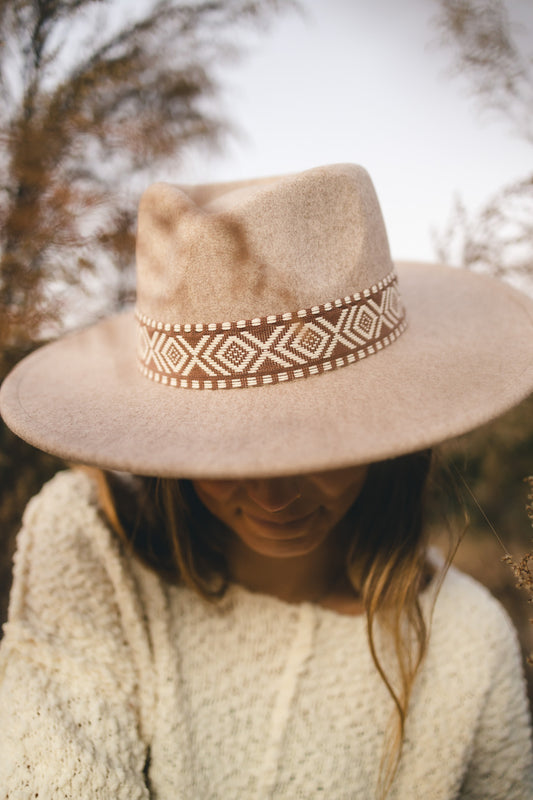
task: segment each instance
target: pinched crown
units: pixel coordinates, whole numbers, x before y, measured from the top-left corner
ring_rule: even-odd
[[[404,329],[405,321],[378,201],[368,174],[361,168],[350,164],[314,169],[298,175],[229,184],[180,188],[166,184],[156,184],[144,194],[139,211],[137,250],[138,286],[137,317],[139,333],[138,353],[142,371],[151,379],[182,388],[232,388],[282,382],[344,366],[374,353],[391,343]]]

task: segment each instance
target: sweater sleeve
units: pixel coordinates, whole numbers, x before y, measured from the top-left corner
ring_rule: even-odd
[[[529,711],[522,668],[522,660],[515,630],[503,611],[497,647],[493,640],[491,652],[485,655],[492,665],[490,684],[486,693],[474,737],[470,762],[460,795],[460,800],[531,800],[533,796],[533,760]]]
[[[77,471],[58,474],[28,505],[19,535],[9,616],[0,650],[0,783],[4,798],[55,800],[62,798],[93,798],[97,800],[133,800],[150,797],[144,774],[147,755],[140,700],[141,661],[147,658],[147,642],[143,639],[142,618],[135,606],[135,593],[124,557],[91,501],[92,485],[87,476]]]

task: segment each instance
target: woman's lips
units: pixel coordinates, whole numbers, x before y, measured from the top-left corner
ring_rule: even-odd
[[[288,538],[293,538],[302,534],[301,528],[308,525],[318,513],[319,509],[315,509],[313,512],[297,518],[292,518],[288,520],[268,519],[261,517],[246,511],[241,513],[256,526],[267,532],[270,538],[277,538],[281,539]]]

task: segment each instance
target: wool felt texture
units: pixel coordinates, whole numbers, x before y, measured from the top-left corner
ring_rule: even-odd
[[[393,703],[370,658],[365,617],[342,615],[309,603],[294,605],[233,586],[219,603],[209,604],[187,588],[170,586],[118,546],[97,509],[93,485],[86,474],[66,472],[58,474],[28,506],[19,539],[9,617],[0,651],[0,785],[10,798],[65,797],[110,800],[152,798],[295,800],[324,797],[340,800],[375,797],[384,738],[394,714]],[[529,800],[533,794],[533,761],[527,703],[516,636],[502,607],[477,583],[451,568],[435,603],[428,651],[415,683],[406,725],[403,756],[388,800]],[[435,598],[432,584],[420,598],[428,618]]]
[[[533,300],[495,280],[445,266],[404,262],[395,265],[408,328],[390,346],[354,364],[280,385],[210,391],[156,385],[139,372],[136,353],[136,326],[132,312],[122,314],[40,349],[18,365],[0,388],[0,410],[7,424],[29,443],[67,459],[124,471],[173,477],[256,477],[307,472],[381,460],[436,444],[483,424],[513,406],[533,390]],[[388,274],[392,267],[382,215],[370,178],[361,167],[334,164],[292,176],[229,184],[181,188],[159,183],[147,190],[140,203],[137,254],[139,311],[165,322],[218,322],[293,311],[368,288]]]
[[[194,202],[195,192],[167,184],[155,184],[144,193],[139,206],[137,241],[137,305],[142,313],[166,322],[212,322],[247,318],[285,312],[328,301],[369,287],[389,272],[391,263],[388,241],[377,197],[368,174],[360,167],[352,165],[335,165],[315,169],[293,176],[275,178],[225,192],[201,207]]]

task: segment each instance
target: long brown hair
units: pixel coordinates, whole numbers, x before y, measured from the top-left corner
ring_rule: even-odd
[[[426,490],[432,459],[431,449],[370,465],[366,482],[355,506],[355,534],[347,555],[347,572],[353,587],[360,592],[367,620],[367,628],[370,651],[375,665],[393,700],[397,711],[397,724],[391,728],[381,763],[379,796],[385,797],[394,777],[401,753],[409,701],[416,674],[427,649],[428,632],[420,601],[420,593],[431,580],[432,570],[427,558],[427,530],[424,524]],[[396,661],[396,676],[393,680],[378,650],[375,634],[377,623],[387,635],[388,642],[392,643]]]
[[[400,758],[409,701],[416,674],[427,648],[428,631],[420,603],[420,592],[432,578],[432,570],[427,559],[426,529],[424,524],[425,492],[432,459],[431,449],[370,465],[362,491],[348,515],[352,532],[346,551],[346,575],[355,592],[361,597],[366,616],[370,653],[395,705],[397,722],[384,749],[380,773],[379,796],[385,797],[391,785]],[[186,585],[207,599],[214,601],[223,595],[229,583],[229,574],[224,552],[224,531],[197,497],[191,481],[145,477],[135,477],[126,482],[115,475],[94,470],[99,486],[102,509],[114,530],[142,561],[170,582]],[[386,633],[386,640],[393,645],[396,667],[392,677],[389,663],[385,664],[376,639],[377,626]]]

